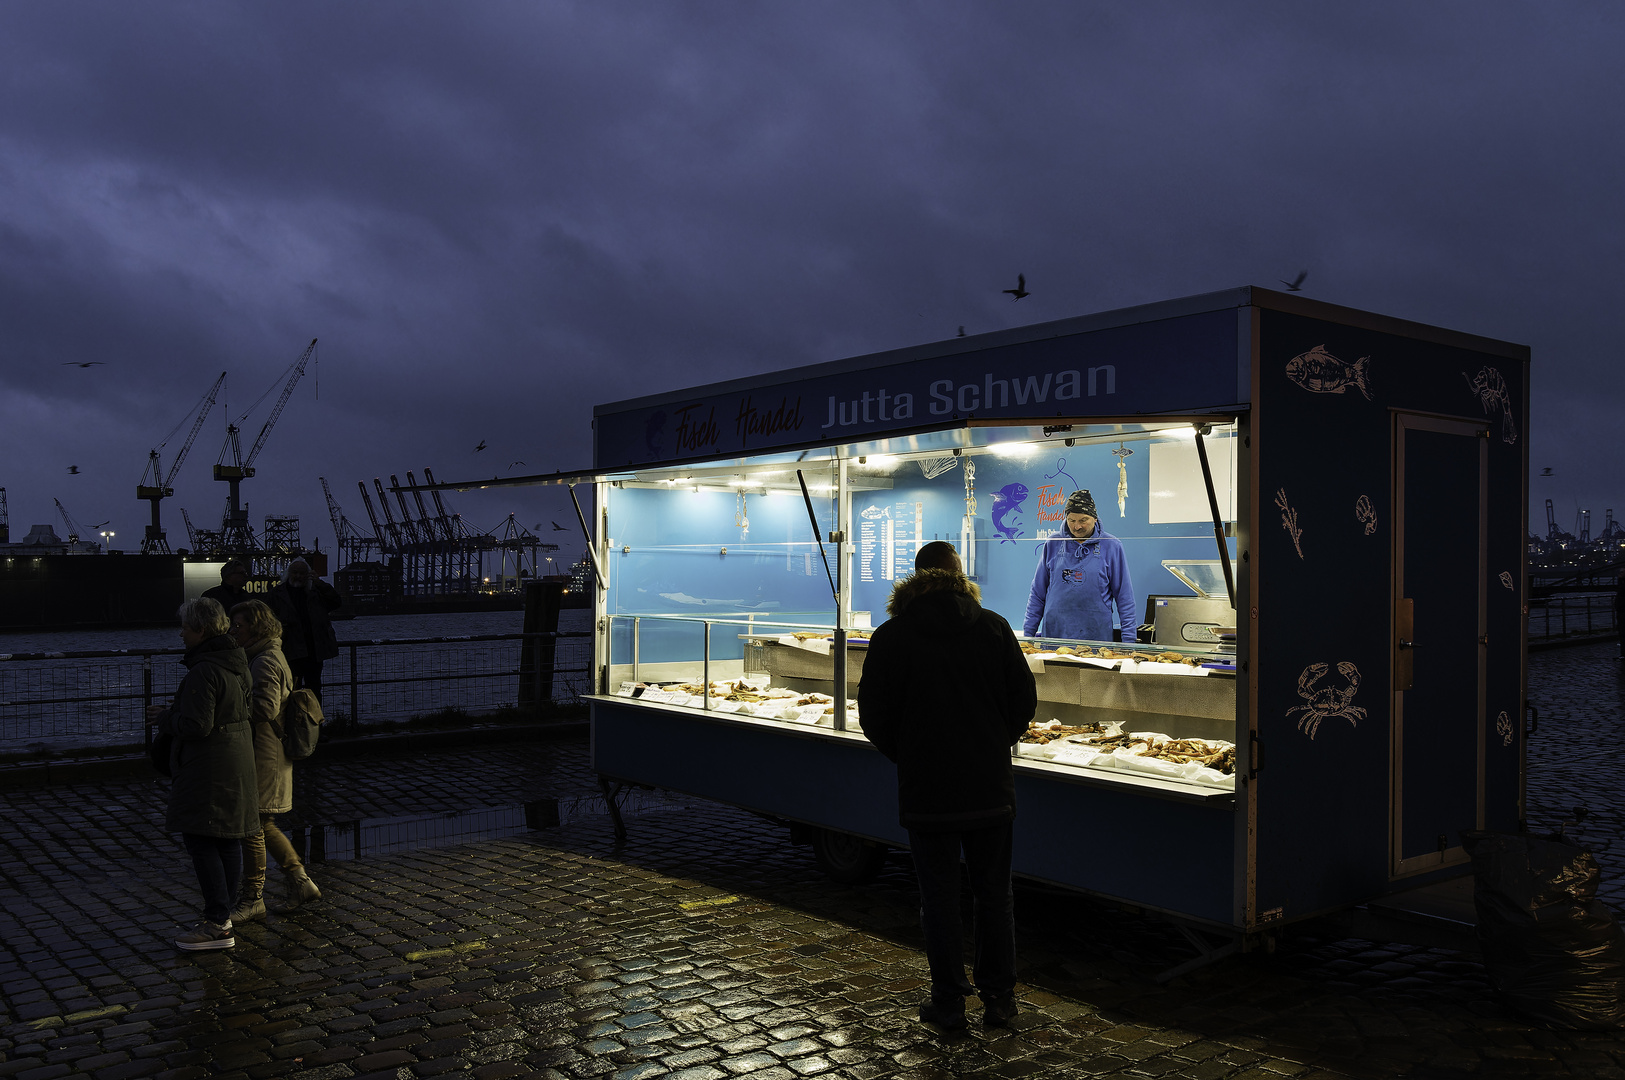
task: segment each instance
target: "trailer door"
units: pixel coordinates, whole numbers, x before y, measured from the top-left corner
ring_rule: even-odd
[[[1394,579],[1392,674],[1393,715],[1391,770],[1392,875],[1398,877],[1465,860],[1460,832],[1484,827],[1484,801],[1488,432],[1483,424],[1396,412],[1394,430]]]

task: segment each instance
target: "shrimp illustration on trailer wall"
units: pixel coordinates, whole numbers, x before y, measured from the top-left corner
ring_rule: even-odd
[[[1355,516],[1364,526],[1364,534],[1368,536],[1377,530],[1377,516],[1372,503],[1368,496],[1360,495],[1356,503],[1355,510]]]
[[[1277,491],[1275,505],[1282,510],[1282,525],[1291,537],[1296,551],[1300,559],[1304,558],[1300,541],[1302,530],[1298,525],[1298,512],[1289,505],[1284,488]]]

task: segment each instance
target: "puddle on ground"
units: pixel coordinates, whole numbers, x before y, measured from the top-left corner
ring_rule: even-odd
[[[557,799],[545,798],[510,807],[484,808],[459,812],[378,818],[298,826],[283,826],[283,830],[304,862],[337,861],[478,842],[600,819],[609,827],[609,812],[604,796],[596,794]],[[676,793],[635,789],[617,797],[623,817],[688,808],[693,800]]]

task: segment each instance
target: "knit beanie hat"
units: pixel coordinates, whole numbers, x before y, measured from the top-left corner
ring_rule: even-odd
[[[1065,514],[1082,513],[1094,518],[1099,517],[1091,493],[1086,489],[1077,489],[1070,494],[1065,505]]]

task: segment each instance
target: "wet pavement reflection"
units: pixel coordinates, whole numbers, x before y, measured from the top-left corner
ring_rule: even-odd
[[[1456,953],[1292,930],[1272,955],[1250,952],[1159,986],[1151,976],[1192,954],[1168,924],[1069,894],[1022,886],[1017,894],[1022,1012],[1013,1031],[981,1028],[947,1038],[914,1017],[926,980],[908,860],[893,856],[875,882],[861,887],[831,884],[784,828],[748,813],[669,793],[632,790],[625,805],[628,839],[618,847],[583,737],[395,758],[307,762],[296,771],[295,808],[282,824],[310,856],[323,900],[281,915],[274,873],[269,917],[240,927],[234,951],[178,954],[169,941],[198,905],[188,861],[162,827],[163,782],[126,780],[0,795],[0,1076],[392,1078],[441,1076],[721,1080],[728,1079],[1138,1076],[1262,1080],[1269,1077],[1625,1076],[1620,1035],[1537,1030],[1496,1004],[1479,964]],[[1576,831],[1605,864],[1607,899],[1620,902],[1623,762],[1612,751],[1625,685],[1611,644],[1536,654],[1530,668],[1541,727],[1530,741],[1530,822],[1545,829],[1587,810]]]

